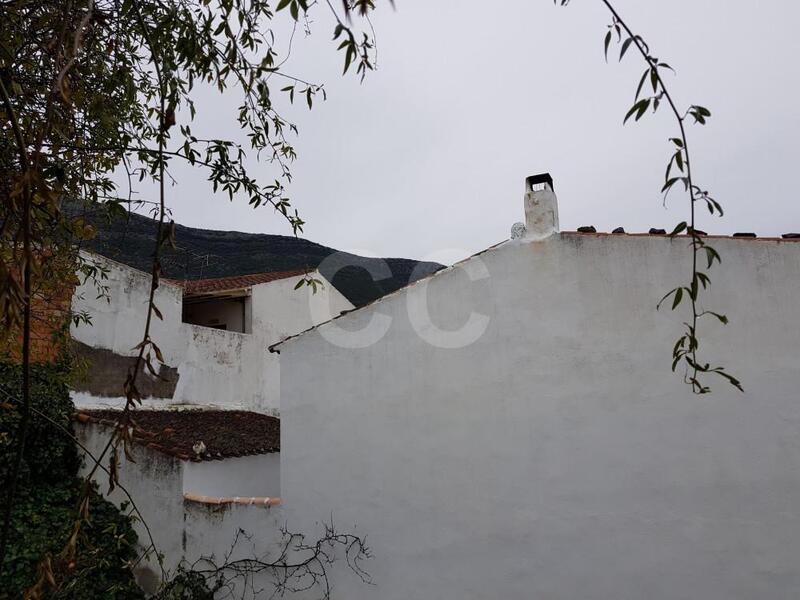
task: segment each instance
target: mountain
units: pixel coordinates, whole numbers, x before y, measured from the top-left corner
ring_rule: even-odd
[[[162,273],[165,278],[192,280],[319,267],[321,272],[350,302],[359,307],[443,268],[441,264],[401,258],[369,258],[343,252],[300,238],[278,235],[209,230],[176,225],[176,249],[163,248]],[[109,219],[97,214],[83,215],[97,227],[98,235],[86,245],[88,249],[114,260],[144,271],[150,271],[157,222],[151,218],[133,213],[124,218]]]

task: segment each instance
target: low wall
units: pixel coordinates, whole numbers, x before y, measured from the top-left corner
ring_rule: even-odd
[[[185,463],[183,485],[184,493],[189,493],[210,496],[273,497],[280,497],[280,454],[276,453],[263,454],[218,460]]]
[[[185,556],[187,564],[192,564],[199,560],[210,559],[215,565],[220,566],[226,561],[245,559],[274,560],[282,538],[281,529],[284,524],[285,517],[280,506],[261,506],[237,504],[231,503],[219,505],[189,501],[184,503],[185,545]],[[267,574],[261,580],[265,584],[270,580]]]
[[[194,404],[245,409],[277,415],[279,388],[277,358],[267,352],[265,341],[258,335],[246,334],[181,323],[178,334],[184,341],[183,357],[178,366],[179,379],[172,401],[177,404]]]
[[[131,496],[144,521],[136,520],[132,523],[141,547],[147,547],[150,540],[145,523],[149,529],[158,552],[164,555],[164,568],[168,571],[174,570],[180,563],[183,556],[182,538],[183,532],[183,463],[179,460],[133,443],[129,448],[134,462],[128,461],[121,451],[119,459],[119,482]],[[94,423],[75,423],[76,438],[95,456],[100,456],[112,432],[112,428]],[[152,591],[159,583],[161,570],[156,559],[152,557],[142,561],[136,571],[137,580],[145,591]],[[108,475],[99,468],[95,477],[99,490],[112,502],[118,506],[131,501],[121,486],[108,495]],[[86,476],[94,464],[90,458],[84,456],[84,462],[80,474]],[[109,456],[101,460],[104,466],[108,465]]]
[[[132,522],[142,549],[150,544],[149,530],[157,551],[164,556],[163,566],[169,578],[179,566],[188,567],[205,558],[218,565],[237,558],[274,560],[281,547],[281,529],[285,522],[278,500],[257,504],[197,502],[185,500],[185,490],[207,480],[206,493],[223,489],[229,494],[231,489],[223,487],[233,482],[224,469],[248,468],[250,479],[257,480],[253,473],[263,471],[263,489],[279,490],[278,454],[200,463],[185,462],[134,443],[129,449],[135,462],[127,460],[121,451],[119,461],[119,486],[108,495],[108,475],[99,469],[95,477],[99,490],[109,500],[118,506],[133,501],[144,519]],[[77,438],[94,456],[99,456],[111,434],[110,427],[91,422],[86,423],[76,422],[75,429]],[[135,571],[136,579],[145,591],[152,594],[161,582],[161,568],[154,556],[142,561]],[[270,586],[272,578],[270,573],[263,573],[256,578],[260,586]],[[86,476],[94,463],[85,456],[80,475]],[[107,455],[102,464],[108,465]]]

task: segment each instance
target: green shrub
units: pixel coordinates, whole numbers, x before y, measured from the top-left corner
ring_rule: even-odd
[[[129,565],[136,557],[136,537],[129,518],[91,489],[88,522],[83,524],[77,543],[77,556],[70,565],[56,559],[66,545],[72,532],[78,502],[83,492],[83,481],[77,476],[79,461],[75,444],[54,422],[72,432],[71,417],[74,410],[67,385],[70,370],[67,361],[57,364],[32,366],[31,405],[46,416],[33,412],[16,495],[12,511],[11,531],[6,560],[0,579],[0,598],[21,598],[24,591],[37,581],[37,565],[48,554],[62,569],[58,571],[59,589],[49,592],[48,598],[83,600],[140,600],[144,596],[135,583]],[[20,369],[16,364],[0,363],[0,476],[5,483],[13,462],[17,427],[20,421]],[[6,501],[4,488],[2,502]]]
[[[71,431],[71,418],[74,408],[70,398],[68,385],[69,364],[66,360],[55,364],[36,364],[31,366],[31,404],[33,409],[18,483],[20,487],[63,481],[66,476],[73,476],[77,473],[78,457],[75,443],[48,419]],[[16,434],[21,417],[20,407],[21,397],[21,368],[17,365],[0,361],[0,480],[6,482],[15,457]],[[48,417],[39,416],[36,411],[43,413]]]

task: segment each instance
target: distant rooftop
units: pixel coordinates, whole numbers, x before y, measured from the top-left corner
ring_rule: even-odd
[[[195,280],[170,280],[171,283],[183,288],[185,294],[205,294],[215,292],[233,290],[249,287],[255,285],[303,275],[307,272],[304,270],[261,273],[218,278],[214,278]]]
[[[173,281],[198,281],[245,276],[263,276],[268,273],[282,273],[317,269],[355,306],[361,306],[442,268],[441,264],[401,258],[370,258],[339,251],[298,237],[200,229],[176,224],[176,248],[163,247],[161,260],[162,276]],[[79,207],[72,205],[68,210],[91,221],[97,228],[97,236],[86,244],[88,250],[145,272],[150,272],[157,223],[149,217],[131,213],[125,218],[108,219],[104,213],[96,211],[87,214]]]

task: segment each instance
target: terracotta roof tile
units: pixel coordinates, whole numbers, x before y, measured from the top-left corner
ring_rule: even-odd
[[[185,294],[199,294],[231,290],[240,289],[263,283],[299,276],[305,274],[305,270],[295,270],[291,271],[260,273],[245,275],[217,278],[194,280],[169,280],[170,282],[183,288]]]
[[[697,230],[698,234],[711,239],[733,239],[746,241],[754,239],[759,241],[772,242],[796,242],[800,241],[800,233],[794,233],[784,234],[780,237],[758,237],[754,234],[749,233],[745,234],[739,233],[731,235],[714,234],[710,234]],[[614,232],[609,233],[605,232],[592,232],[582,231],[580,227],[577,231],[560,231],[561,235],[593,236],[598,237],[610,236],[619,237],[647,237],[655,234],[648,233],[628,233],[621,231],[625,235],[619,235]],[[684,233],[677,236],[679,238],[684,238],[689,236]],[[659,233],[658,235],[668,236]],[[663,231],[654,229],[654,231]]]
[[[280,422],[278,418],[248,411],[232,410],[149,410],[141,409],[132,412],[135,442],[180,459],[198,462],[250,455],[280,452]],[[92,422],[114,427],[122,411],[109,409],[82,410],[76,414],[76,420],[83,422]]]

